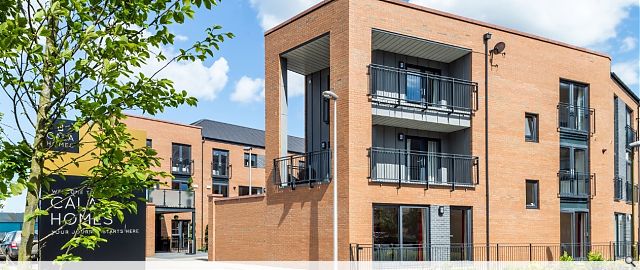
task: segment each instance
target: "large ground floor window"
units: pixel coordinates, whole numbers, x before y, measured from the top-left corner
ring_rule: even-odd
[[[471,208],[467,207],[391,205],[373,205],[373,259],[380,261],[414,261],[437,260],[471,260]]]

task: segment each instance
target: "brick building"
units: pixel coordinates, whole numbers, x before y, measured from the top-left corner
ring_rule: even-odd
[[[232,199],[209,198],[210,260],[332,260],[333,209],[332,154],[332,105],[322,97],[322,91],[331,90],[337,94],[337,129],[338,223],[338,251],[340,260],[455,260],[506,259],[500,252],[510,252],[512,260],[556,260],[564,252],[581,259],[590,251],[599,251],[609,258],[630,255],[633,228],[631,194],[636,188],[637,153],[627,143],[637,140],[639,98],[610,71],[611,59],[606,54],[396,0],[325,0],[265,33],[266,139],[266,194]],[[304,154],[288,156],[287,123],[287,70],[305,75],[305,131]]]
[[[173,178],[159,179],[155,189],[148,191],[147,222],[147,257],[157,252],[188,252],[195,239],[196,250],[204,246],[204,236],[207,229],[207,220],[208,206],[205,202],[208,195],[215,194],[223,198],[265,193],[265,164],[264,131],[210,120],[204,119],[189,125],[131,115],[124,121],[130,129],[147,131],[147,145],[157,151],[157,155],[161,160],[159,170],[171,174]],[[288,144],[292,154],[304,152],[303,139],[290,136]],[[191,237],[194,229],[196,238]]]

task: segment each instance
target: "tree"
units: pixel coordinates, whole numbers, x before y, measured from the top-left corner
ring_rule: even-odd
[[[151,179],[168,175],[150,169],[160,162],[151,148],[132,148],[131,137],[122,121],[126,110],[136,110],[152,115],[162,112],[166,107],[175,107],[185,104],[193,106],[198,101],[183,90],[176,90],[170,80],[157,77],[159,72],[171,62],[186,61],[203,61],[213,55],[225,38],[232,38],[234,34],[222,32],[220,26],[214,25],[206,29],[205,37],[171,57],[162,53],[161,47],[173,45],[175,36],[167,27],[172,24],[181,24],[194,17],[196,9],[210,10],[218,4],[218,0],[28,0],[24,1],[0,0],[0,87],[11,107],[11,113],[4,116],[12,119],[13,123],[3,125],[19,134],[17,139],[3,135],[0,150],[0,200],[26,191],[25,216],[18,260],[29,260],[34,236],[34,223],[37,216],[48,214],[47,209],[38,209],[39,191],[49,189],[53,175],[61,175],[70,167],[90,159],[100,161],[90,169],[90,176],[78,189],[87,188],[95,204],[78,209],[91,214],[92,218],[122,218],[125,211],[136,211],[135,191],[151,187],[155,182]],[[56,119],[71,119],[75,121],[73,129],[77,131],[84,127],[89,130],[82,141],[90,141],[95,149],[90,155],[72,160],[60,166],[44,166],[62,155],[52,148],[61,142],[55,137],[48,144],[46,134],[56,126]],[[60,260],[80,260],[71,252],[78,247],[92,249],[105,240],[100,234],[104,228],[79,221],[77,231],[91,231],[88,235],[75,234],[65,246]],[[164,67],[151,74],[140,72],[142,65],[151,60],[166,63]],[[40,236],[41,241],[45,241],[47,236]]]

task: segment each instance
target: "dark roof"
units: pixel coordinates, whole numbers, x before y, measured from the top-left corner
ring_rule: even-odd
[[[212,140],[221,141],[258,147],[265,148],[265,131],[257,129],[205,119],[201,119],[191,124],[193,125],[202,127],[202,134],[203,138]],[[305,143],[303,138],[292,136],[288,136],[288,151],[296,153],[304,153]]]
[[[0,213],[0,223],[18,223],[16,222],[22,223],[23,221],[24,214],[22,213]]]
[[[624,82],[613,72],[611,72],[611,76],[613,80],[633,98],[636,102],[636,103],[640,103],[640,99]]]

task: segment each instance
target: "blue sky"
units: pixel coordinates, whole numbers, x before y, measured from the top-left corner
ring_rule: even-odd
[[[264,53],[263,32],[318,2],[320,0],[225,0],[211,11],[201,10],[197,11],[195,20],[188,21],[183,25],[169,27],[179,37],[174,48],[161,48],[170,54],[178,48],[187,47],[203,37],[205,28],[214,24],[222,25],[224,31],[234,32],[236,38],[224,42],[214,57],[202,63],[182,64],[173,64],[162,74],[175,82],[177,88],[185,89],[200,100],[197,107],[184,106],[176,109],[170,109],[155,117],[183,123],[189,123],[205,118],[256,128],[264,129]],[[639,46],[640,20],[638,0],[562,0],[494,0],[490,1],[468,0],[408,0],[413,3],[512,28],[607,53],[613,57],[612,69],[637,93],[639,88]],[[290,84],[294,87],[290,99],[289,134],[303,137],[303,114],[302,77],[293,75]],[[22,211],[25,197],[21,196],[10,200],[2,211]],[[151,63],[144,69],[153,70],[161,63]],[[0,106],[0,110],[8,114],[6,106]]]

